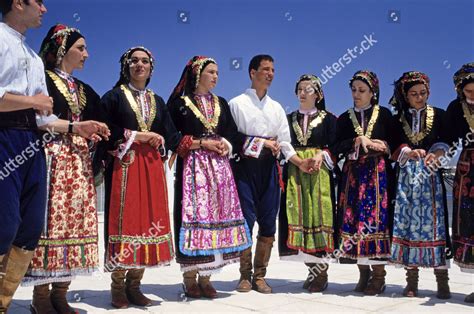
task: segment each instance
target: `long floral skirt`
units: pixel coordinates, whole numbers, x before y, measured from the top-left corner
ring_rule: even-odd
[[[394,226],[392,244],[391,262],[407,266],[420,267],[437,267],[446,265],[446,245],[447,229],[445,217],[445,206],[443,197],[442,180],[440,173],[432,171],[424,165],[423,161],[410,161],[403,167],[399,168],[396,199],[394,214]]]
[[[170,226],[166,183],[163,163],[160,154],[148,144],[140,144],[134,143],[122,159],[114,158],[110,202],[108,212],[108,237],[106,245],[106,270],[111,271],[117,268],[125,268],[150,267],[168,265],[174,256],[172,236]]]
[[[339,199],[338,210],[340,227],[339,232],[339,250],[343,252],[343,257],[351,259],[366,258],[390,258],[390,231],[389,224],[390,216],[389,211],[388,180],[386,167],[390,167],[382,156],[364,156],[355,161],[348,160],[344,165],[342,179],[339,192]]]
[[[462,151],[458,162],[454,181],[453,194],[453,215],[452,226],[454,262],[463,269],[472,272],[474,269],[474,148],[466,149]]]
[[[45,145],[48,178],[47,195],[47,205],[44,229],[26,275],[23,282],[24,285],[36,285],[56,282],[69,281],[76,275],[89,275],[98,270],[99,263],[98,252],[98,227],[96,207],[96,193],[90,155],[87,140],[77,135],[66,134]]]

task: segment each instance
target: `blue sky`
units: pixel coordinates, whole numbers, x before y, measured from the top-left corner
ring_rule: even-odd
[[[281,0],[113,0],[45,0],[48,12],[44,18],[42,28],[28,31],[27,40],[36,51],[49,27],[58,22],[79,28],[86,38],[90,56],[83,71],[74,72],[76,76],[88,83],[101,95],[111,88],[119,76],[119,56],[131,46],[144,45],[152,51],[157,61],[150,87],[166,100],[176,84],[187,61],[194,55],[206,55],[215,58],[219,66],[220,75],[218,85],[214,92],[228,99],[240,94],[250,83],[247,72],[248,63],[253,54],[270,53],[275,59],[276,76],[269,93],[275,99],[289,112],[297,108],[298,103],[294,93],[294,83],[301,74],[310,73],[322,76],[324,68],[333,78],[323,77],[327,108],[338,115],[352,105],[348,81],[354,72],[360,69],[369,69],[377,73],[381,82],[381,104],[386,105],[393,91],[392,83],[405,71],[418,70],[427,73],[432,81],[429,103],[444,108],[455,96],[452,80],[453,73],[464,63],[474,61],[474,1],[469,0]]]

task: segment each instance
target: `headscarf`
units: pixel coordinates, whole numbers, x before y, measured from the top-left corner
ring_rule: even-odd
[[[474,62],[469,63],[465,64],[454,74],[453,79],[454,83],[458,96],[458,98],[462,99],[466,99],[463,92],[463,88],[469,83],[470,83],[474,82]]]
[[[378,104],[379,98],[379,81],[375,73],[367,70],[361,70],[356,72],[350,80],[349,82],[349,86],[352,86],[352,83],[356,80],[360,80],[367,84],[372,92],[373,96],[371,100],[371,104]]]
[[[211,58],[203,56],[195,56],[190,59],[183,70],[182,74],[178,83],[169,98],[168,102],[180,96],[193,94],[199,84],[200,76],[202,72],[208,64],[212,63],[216,64],[215,60]]]
[[[311,86],[314,88],[314,91],[318,97],[317,97],[316,101],[315,106],[318,110],[325,110],[325,101],[321,83],[320,79],[316,76],[311,74],[304,74],[300,76],[300,77],[297,81],[295,87],[295,94],[298,94],[298,86],[300,82],[305,81],[309,81]]]
[[[46,36],[43,40],[40,50],[39,54],[47,70],[51,70],[59,66],[62,60],[66,54],[76,41],[84,37],[77,28],[71,28],[65,25],[61,24],[56,24],[50,28]]]
[[[114,87],[117,87],[123,84],[128,84],[130,81],[130,65],[131,57],[135,51],[142,51],[146,53],[150,59],[150,76],[146,82],[146,86],[149,84],[153,71],[155,64],[155,60],[150,50],[142,46],[137,46],[129,49],[122,55],[119,61],[121,67],[120,76]]]
[[[415,71],[411,71],[409,72],[405,72],[398,80],[394,82],[394,93],[389,102],[392,106],[396,108],[399,114],[403,111],[409,110],[410,106],[407,98],[407,94],[410,88],[416,85],[421,84],[425,85],[427,89],[429,96],[430,88],[430,81],[429,77],[425,74],[421,72]]]

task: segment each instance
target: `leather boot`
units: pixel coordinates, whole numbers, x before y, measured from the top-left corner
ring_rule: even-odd
[[[467,295],[464,300],[464,302],[469,303],[474,303],[474,293],[470,293],[472,294]]]
[[[359,280],[354,290],[356,292],[365,292],[363,291],[367,288],[372,272],[371,274],[370,266],[368,265],[357,265],[359,270]]]
[[[321,264],[316,264],[316,267],[312,269],[314,269],[316,274],[317,274],[316,277],[311,284],[308,290],[312,293],[315,292],[320,292],[325,291],[328,285],[328,275],[327,271],[328,267],[328,264],[323,264],[319,263]]]
[[[436,275],[437,287],[437,298],[442,299],[447,299],[451,298],[450,288],[449,287],[448,283],[449,279],[448,274],[448,270],[446,269],[434,269],[435,277]]]
[[[70,307],[67,301],[67,293],[69,286],[71,282],[60,282],[58,283],[52,283],[52,289],[50,295],[51,302],[56,311],[60,314],[76,314],[78,313],[74,308]]]
[[[241,252],[240,261],[240,277],[238,285],[236,289],[239,292],[248,292],[252,290],[251,278],[252,274],[252,248],[250,247]]]
[[[143,294],[140,289],[140,283],[144,273],[145,269],[131,269],[127,271],[126,276],[126,295],[129,302],[135,305],[142,306],[146,307],[152,305],[152,301]]]
[[[316,263],[305,263],[305,264],[308,268],[309,272],[307,277],[303,285],[303,289],[308,289],[313,281],[316,277],[316,275],[314,272],[314,268],[316,265]]]
[[[364,291],[365,296],[366,295],[375,295],[383,293],[385,289],[385,277],[386,273],[385,268],[384,270],[385,265],[372,265],[372,275],[370,279],[367,287]]]
[[[271,288],[266,282],[264,278],[266,274],[266,271],[271,254],[271,252],[274,240],[274,237],[268,237],[258,236],[255,256],[254,263],[254,274],[252,282],[252,288],[257,291],[261,293],[268,294],[272,292]]]
[[[111,274],[112,281],[111,286],[112,306],[119,309],[123,309],[128,308],[129,302],[126,295],[125,286],[125,278],[126,270],[114,270]]]
[[[406,268],[406,277],[407,285],[404,289],[403,291],[403,295],[409,297],[416,297],[418,294],[418,288],[419,272],[418,268]]]
[[[198,284],[201,290],[201,296],[212,299],[217,298],[217,292],[210,282],[210,276],[203,276],[199,275],[198,282]]]
[[[12,300],[12,298],[26,272],[34,252],[32,251],[25,250],[15,246],[12,246],[7,254],[5,254],[1,262],[2,268],[0,272],[5,274],[0,276],[0,311],[6,312]]]
[[[197,271],[198,270],[194,270],[192,271],[188,271],[183,273],[183,289],[186,296],[193,298],[200,298],[201,296],[201,291],[196,281]]]
[[[58,313],[54,308],[51,302],[49,284],[45,284],[39,285],[34,286],[33,293],[32,304],[31,302],[30,309],[31,313],[36,314],[54,314]]]

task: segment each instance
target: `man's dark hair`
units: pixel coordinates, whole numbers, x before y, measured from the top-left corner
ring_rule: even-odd
[[[7,15],[11,10],[13,2],[13,0],[2,0],[0,3],[0,11],[3,17]],[[28,5],[29,5],[29,0],[23,0],[24,3]]]
[[[274,62],[274,60],[270,55],[262,54],[261,55],[257,55],[252,58],[249,64],[248,72],[250,77],[250,74],[252,69],[257,71],[262,61],[267,61]]]

